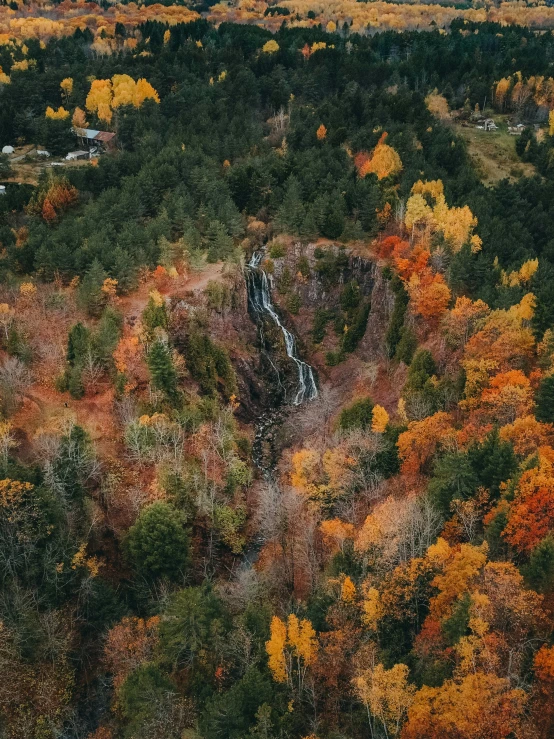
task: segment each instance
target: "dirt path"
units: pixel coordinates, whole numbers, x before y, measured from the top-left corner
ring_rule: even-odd
[[[162,295],[177,297],[184,295],[188,292],[201,293],[210,281],[223,279],[223,263],[207,264],[203,269],[189,273],[174,279],[168,278],[161,284],[152,279],[140,285],[138,289],[131,294],[120,298],[118,307],[124,315],[127,322],[133,324],[140,316],[148,303],[150,292],[156,288]]]

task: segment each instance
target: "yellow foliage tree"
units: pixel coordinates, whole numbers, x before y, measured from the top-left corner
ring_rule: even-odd
[[[396,150],[384,142],[387,134],[384,134],[374,150],[371,157],[363,164],[359,171],[359,176],[362,178],[371,173],[375,174],[379,180],[399,173],[402,169],[402,162],[400,157]]]
[[[432,223],[433,219],[433,211],[421,193],[416,192],[410,196],[407,202],[404,220],[405,225],[409,229],[413,229],[416,225]]]
[[[88,123],[85,112],[81,108],[77,107],[74,112],[72,118],[72,124],[74,128],[84,129],[88,127]]]
[[[397,737],[401,731],[404,718],[414,699],[416,688],[408,683],[409,670],[405,664],[396,664],[388,671],[381,663],[373,667],[359,672],[353,681],[354,690],[359,700],[363,703],[367,710],[370,723],[371,737],[376,735],[376,721],[382,725],[386,736]]]
[[[340,597],[342,602],[348,604],[352,604],[356,599],[357,594],[356,587],[354,583],[348,575],[343,580],[341,584],[341,593]]]
[[[450,118],[450,111],[448,103],[445,97],[437,92],[437,88],[433,92],[428,94],[425,99],[425,103],[430,113],[439,119],[446,120]]]
[[[354,539],[355,529],[353,525],[342,521],[338,518],[324,520],[320,525],[320,530],[323,536],[326,545],[333,550],[342,550],[346,541]]]
[[[379,405],[375,405],[372,412],[372,430],[377,433],[382,433],[385,431],[390,419],[386,409]]]
[[[407,202],[405,217],[405,226],[413,230],[416,225],[425,225],[443,234],[444,238],[450,243],[454,251],[458,252],[465,243],[470,241],[473,251],[478,251],[481,247],[481,240],[473,234],[473,230],[477,225],[477,220],[468,206],[459,207],[449,207],[445,200],[443,183],[439,180],[425,181],[420,180],[413,185],[410,197]]]
[[[457,737],[461,739],[504,739],[509,736],[521,736],[521,720],[525,703],[525,694],[523,690],[511,688],[509,680],[481,672],[477,672],[456,680],[447,680],[438,688],[424,686],[417,693],[408,711],[408,719],[403,732],[403,739],[441,739],[445,737]]]
[[[25,493],[32,491],[34,487],[31,483],[8,479],[0,480],[0,508],[12,508],[18,505]]]
[[[49,106],[48,106],[45,113],[45,118],[52,120],[65,120],[70,117],[70,113],[62,106],[56,110]]]
[[[72,78],[68,77],[68,78],[63,79],[61,83],[60,82],[60,87],[66,98],[66,99],[70,97],[73,91],[74,82]]]
[[[113,94],[111,80],[93,80],[89,92],[87,96],[85,105],[87,110],[92,113],[96,113],[99,119],[104,121],[110,123],[112,119],[112,113],[111,106]]]
[[[281,683],[286,681],[287,677],[285,654],[284,652],[287,638],[287,629],[285,624],[279,617],[275,616],[272,619],[270,629],[270,639],[266,643],[266,651],[268,655],[268,665],[275,681]]]
[[[86,101],[86,109],[90,112],[96,114],[100,120],[110,123],[113,117],[113,111],[125,105],[131,105],[139,109],[147,99],[159,104],[160,100],[158,93],[148,81],[142,78],[137,81],[124,73],[105,80],[93,80]]]
[[[362,611],[361,618],[364,625],[372,631],[376,631],[378,627],[379,622],[385,614],[385,610],[382,603],[380,594],[378,589],[369,585],[364,584],[363,590]]]
[[[276,53],[279,49],[280,48],[278,42],[273,39],[271,39],[265,43],[262,48],[262,52],[270,54]]]
[[[315,632],[310,621],[305,619],[299,620],[295,614],[289,614],[286,625],[277,615],[272,618],[270,629],[270,638],[266,643],[266,651],[268,655],[268,665],[275,681],[280,682],[287,682],[292,686],[296,678],[299,689],[302,689],[306,675],[307,669],[315,660],[318,649],[318,644]]]

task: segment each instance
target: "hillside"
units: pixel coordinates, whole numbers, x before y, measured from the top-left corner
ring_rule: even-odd
[[[389,3],[284,3],[202,7],[75,4],[0,6],[0,338],[0,739],[486,739],[547,739],[554,734],[554,80],[549,75],[554,46],[547,6],[502,3],[484,8]]]

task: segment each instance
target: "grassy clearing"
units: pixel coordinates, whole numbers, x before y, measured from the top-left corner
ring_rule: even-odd
[[[509,134],[506,121],[506,116],[494,116],[494,120],[499,127],[498,131],[486,131],[477,129],[473,123],[464,125],[460,122],[454,122],[455,131],[467,142],[471,158],[478,173],[483,183],[490,186],[505,178],[513,182],[521,177],[529,177],[537,173],[533,164],[522,162],[516,154],[515,145],[517,137]]]
[[[36,153],[36,147],[32,145],[28,145],[23,147],[17,147],[13,156],[9,158],[12,170],[12,175],[3,181],[25,184],[37,185],[42,172],[49,170],[55,172],[59,170],[62,174],[64,169],[86,166],[90,164],[89,160],[66,161],[60,157],[46,158],[38,157]]]

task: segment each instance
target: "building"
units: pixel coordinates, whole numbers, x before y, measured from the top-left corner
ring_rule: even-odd
[[[493,119],[481,117],[478,121],[476,127],[478,129],[486,131],[497,131],[498,127],[495,123]]]
[[[77,151],[70,152],[65,156],[66,161],[73,161],[87,159],[91,159],[91,151],[79,150]]]
[[[521,123],[518,124],[514,126],[508,126],[508,131],[510,135],[517,135],[515,136],[521,135],[524,129],[525,129],[525,125]]]
[[[83,145],[89,147],[89,149],[94,149],[98,152],[106,151],[115,148],[116,143],[115,138],[115,133],[111,132],[107,132],[90,129],[79,128],[75,128],[74,132]]]
[[[6,186],[2,185],[0,185],[0,196],[2,196],[6,195]]]
[[[2,154],[11,155],[15,153],[15,150],[13,146],[12,146],[7,145],[2,148]]]

